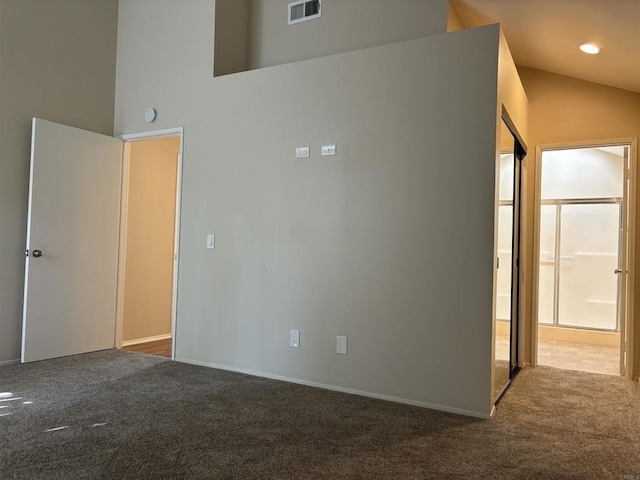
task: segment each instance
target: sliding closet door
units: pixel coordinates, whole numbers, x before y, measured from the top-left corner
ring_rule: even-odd
[[[504,121],[502,125],[499,172],[498,239],[496,306],[496,318],[494,392],[497,401],[509,385],[511,379],[517,372],[519,324],[519,293],[520,207],[521,161],[524,153]]]

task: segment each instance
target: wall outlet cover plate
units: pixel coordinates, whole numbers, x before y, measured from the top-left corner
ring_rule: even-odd
[[[296,150],[296,158],[309,158],[310,156],[310,147],[297,147]]]
[[[300,332],[297,330],[291,330],[290,333],[290,347],[297,348],[301,347],[300,346]]]
[[[332,145],[325,145],[321,146],[321,154],[322,156],[335,155],[336,153],[336,145],[334,144]]]

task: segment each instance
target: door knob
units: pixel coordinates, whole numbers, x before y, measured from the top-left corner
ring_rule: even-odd
[[[615,269],[614,272],[614,274],[618,274],[622,273],[622,270],[620,269]]]
[[[34,249],[32,252],[32,256],[36,258],[42,257],[43,255],[42,251],[37,249]]]

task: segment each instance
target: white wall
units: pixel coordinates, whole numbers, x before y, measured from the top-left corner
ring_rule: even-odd
[[[320,18],[287,26],[287,6],[290,0],[251,0],[250,68],[259,68],[406,40],[442,33],[446,32],[448,9],[447,0],[323,0],[322,5],[322,14]]]
[[[129,341],[170,334],[173,298],[173,280],[177,163],[180,146],[179,136],[130,142],[127,146],[129,160],[128,179],[126,246],[126,265],[124,279],[123,322],[122,341]]]
[[[116,114],[117,134],[150,129],[140,118],[145,106],[156,106],[161,114],[153,129],[184,125],[184,171],[177,338],[177,359],[356,390],[449,410],[487,417],[491,407],[491,335],[494,235],[495,150],[499,29],[495,26],[427,38],[213,79],[211,73],[212,3],[157,1],[151,14],[146,1],[122,0],[120,4]],[[335,354],[335,335],[349,335],[349,356]],[[337,142],[338,156],[319,158],[319,146],[326,142]],[[313,148],[310,160],[294,160],[294,148],[305,144]],[[288,347],[289,329],[301,330],[301,349]],[[216,232],[216,250],[204,249],[205,233]],[[164,27],[175,22],[186,27],[175,31]],[[308,96],[308,86],[321,86]]]
[[[1,0],[0,5],[0,257],[2,264],[0,271],[0,364],[20,358],[22,308],[31,122],[33,116],[107,134],[112,134],[115,79],[115,56],[117,16],[117,0],[109,0],[88,2],[84,0]]]
[[[216,0],[215,59],[215,76],[287,63],[442,33],[446,32],[448,0],[323,0],[321,17],[294,25],[287,25],[288,6],[289,0]]]

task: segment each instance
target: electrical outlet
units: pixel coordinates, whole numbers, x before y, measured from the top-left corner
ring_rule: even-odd
[[[297,147],[295,152],[296,156],[296,158],[309,158],[310,156],[310,147]]]
[[[337,345],[336,351],[338,354],[342,354],[346,355],[347,353],[347,336],[337,336]]]
[[[333,145],[322,145],[321,148],[321,155],[324,156],[335,155],[336,153],[336,146],[335,144]]]
[[[290,333],[290,347],[297,348],[301,347],[300,346],[300,332],[297,330],[291,330]]]

